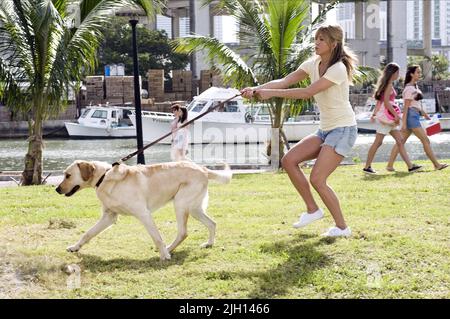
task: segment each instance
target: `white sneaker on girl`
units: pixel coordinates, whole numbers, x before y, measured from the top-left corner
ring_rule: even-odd
[[[304,213],[300,216],[299,221],[293,224],[294,229],[295,228],[298,228],[303,227],[315,221],[320,219],[324,217],[323,211],[319,208],[318,210],[313,213]]]
[[[348,227],[343,230],[335,226],[333,227],[332,227],[326,232],[322,234],[321,235],[321,236],[330,237],[347,237],[351,236],[351,229]]]

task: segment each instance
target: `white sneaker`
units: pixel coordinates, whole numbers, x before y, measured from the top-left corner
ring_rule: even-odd
[[[304,213],[300,216],[299,221],[293,224],[294,229],[295,228],[298,228],[303,227],[315,221],[320,219],[324,217],[323,211],[319,208],[318,210],[313,213]]]
[[[322,234],[321,235],[321,236],[332,237],[347,237],[351,236],[351,229],[348,227],[343,230],[335,226],[336,227],[331,227],[328,231]]]

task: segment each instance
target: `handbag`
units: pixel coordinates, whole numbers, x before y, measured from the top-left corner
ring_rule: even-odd
[[[396,125],[395,122],[395,117],[389,110],[389,109],[384,106],[384,103],[382,103],[380,108],[375,117],[380,123],[390,125]],[[394,104],[392,106],[399,117],[402,115],[399,106],[398,106]]]

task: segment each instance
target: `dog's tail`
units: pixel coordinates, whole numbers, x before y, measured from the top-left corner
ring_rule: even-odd
[[[232,178],[232,172],[228,164],[227,163],[223,163],[224,167],[224,170],[213,170],[207,169],[208,179],[211,179],[216,181],[222,184],[226,184],[230,182]]]

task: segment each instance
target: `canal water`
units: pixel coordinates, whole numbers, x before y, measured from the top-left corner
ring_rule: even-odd
[[[79,140],[69,139],[46,139],[44,153],[44,170],[63,170],[76,159],[95,160],[112,163],[136,150],[136,139],[107,140],[103,139]],[[263,165],[268,163],[265,144],[209,144],[199,145],[189,146],[189,157],[195,162],[201,164],[216,164],[224,161],[230,164],[252,164]],[[23,169],[24,159],[27,148],[27,141],[23,139],[5,139],[0,141],[0,171],[19,171]],[[350,155],[346,158],[345,162],[359,161],[364,162],[369,148],[375,137],[375,134],[360,134]],[[433,149],[439,158],[450,159],[450,132],[445,132],[430,137]],[[170,161],[170,145],[155,145],[145,151],[146,164]],[[416,137],[412,135],[405,146],[412,160],[427,159],[420,142]],[[389,135],[376,154],[375,162],[387,161],[394,141]],[[136,163],[136,158],[132,158],[126,164],[132,165]],[[401,160],[399,155],[398,160]]]

